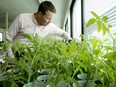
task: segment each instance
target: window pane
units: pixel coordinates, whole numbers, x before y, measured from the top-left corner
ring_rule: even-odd
[[[73,38],[77,38],[76,39],[78,38],[78,40],[81,33],[81,25],[82,27],[81,22],[81,0],[76,0],[76,2],[73,9]]]
[[[98,33],[97,30],[97,26],[95,25],[90,26],[92,27],[86,28],[85,26],[88,20],[92,17],[93,17],[90,12],[90,11],[94,11],[96,13],[100,16],[104,16],[103,15],[108,17],[109,19],[108,18],[109,22],[108,23],[114,26],[112,27],[111,32],[114,31],[116,31],[116,0],[84,0],[84,33],[87,38],[87,39],[91,38],[91,36],[97,35],[98,38],[98,34],[100,38],[101,37],[101,33]]]
[[[0,41],[2,41],[2,33],[0,33]]]

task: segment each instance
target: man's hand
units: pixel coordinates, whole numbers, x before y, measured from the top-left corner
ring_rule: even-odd
[[[72,40],[73,39],[71,39],[67,41],[69,42],[70,44]]]

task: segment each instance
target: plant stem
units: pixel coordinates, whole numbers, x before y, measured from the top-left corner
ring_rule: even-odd
[[[73,79],[75,75],[81,66],[81,63],[78,67],[78,69],[77,67],[72,76]]]
[[[32,61],[31,66],[32,67],[34,63],[35,57],[36,59],[36,54],[38,53],[39,49],[38,49],[35,54]]]
[[[108,30],[108,32],[111,37],[113,41],[113,51],[115,51],[115,40],[110,32]]]

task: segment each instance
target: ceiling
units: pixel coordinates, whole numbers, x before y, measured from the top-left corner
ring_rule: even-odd
[[[6,23],[7,23],[6,21],[8,20],[8,25],[10,25],[16,16],[21,13],[33,13],[37,11],[39,3],[43,1],[46,1],[44,0],[0,0],[0,28],[6,28]],[[63,27],[65,20],[65,19],[67,15],[68,10],[72,0],[49,0],[47,1],[51,1],[54,5],[56,8],[57,12],[53,20],[53,24],[54,22],[58,27],[63,28]]]

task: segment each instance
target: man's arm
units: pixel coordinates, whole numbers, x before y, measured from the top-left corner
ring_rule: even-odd
[[[49,29],[51,32],[51,34],[54,34],[63,38],[68,41],[73,39],[71,37],[66,31],[65,31],[55,25],[56,24],[51,23],[49,28],[51,29]]]

